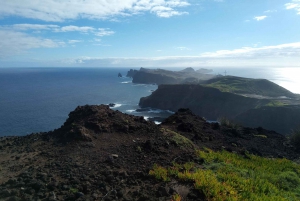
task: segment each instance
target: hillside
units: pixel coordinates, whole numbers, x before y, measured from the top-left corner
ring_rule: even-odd
[[[230,171],[227,167],[235,168],[235,173],[229,173],[237,176],[242,183],[246,179],[260,184],[253,186],[249,183],[249,189],[245,189],[246,194],[240,193],[237,188],[240,184],[234,187],[229,181],[225,184],[233,191],[222,190],[226,199],[243,198],[248,195],[255,196],[262,196],[266,199],[284,200],[284,196],[289,195],[290,200],[299,200],[298,192],[300,184],[300,178],[294,172],[300,170],[300,166],[285,159],[266,159],[271,158],[287,158],[291,160],[297,159],[299,155],[284,136],[261,128],[255,129],[241,127],[235,128],[229,125],[210,124],[187,109],[181,109],[176,113],[168,118],[159,126],[138,117],[111,110],[107,105],[91,106],[79,106],[71,113],[65,123],[58,129],[45,133],[39,133],[21,137],[6,137],[0,138],[0,198],[5,201],[12,200],[129,200],[137,201],[146,200],[163,200],[167,201],[180,199],[188,201],[193,200],[208,200],[217,199],[217,195],[212,194],[215,190],[219,191],[220,181],[215,178],[223,170]],[[262,188],[262,182],[267,180],[260,180],[260,173],[257,169],[248,176],[246,172],[251,171],[251,165],[257,165],[258,161],[262,169],[266,164],[268,168],[261,171],[269,177],[268,189],[273,184],[272,191],[260,193],[258,188]],[[203,184],[201,188],[198,180],[191,180],[182,173],[183,169],[186,174],[198,174],[210,175],[210,183],[216,186]],[[209,158],[217,156],[222,155],[211,165]],[[221,162],[225,153],[227,159],[232,157],[232,161]],[[234,163],[239,161],[244,164],[243,169]],[[288,179],[293,176],[292,182]]]
[[[223,77],[218,77],[205,81],[202,82],[203,85],[216,88],[224,92],[228,92],[240,94],[252,94],[270,97],[280,97],[284,96],[292,98],[296,97],[294,96],[296,95],[286,89],[270,81],[265,79],[255,79],[239,77],[231,76],[221,76]]]
[[[174,111],[178,110],[180,108],[189,108],[198,115],[210,120],[218,120],[219,118],[226,117],[251,127],[265,127],[269,129],[274,130],[282,134],[289,134],[292,129],[297,129],[300,124],[299,120],[300,114],[300,109],[297,107],[291,110],[285,105],[292,101],[288,100],[289,102],[282,102],[286,100],[270,98],[254,98],[242,96],[231,92],[223,92],[215,88],[201,85],[196,85],[183,84],[179,85],[160,85],[157,90],[153,92],[150,96],[141,98],[139,104],[142,107],[148,107]],[[267,88],[258,92],[255,88],[251,88],[252,92],[277,95],[281,91],[267,91]],[[264,112],[266,108],[273,111],[271,116],[266,112]],[[282,91],[288,95],[286,89]],[[297,100],[293,100],[299,104]],[[224,81],[226,79],[220,79]]]

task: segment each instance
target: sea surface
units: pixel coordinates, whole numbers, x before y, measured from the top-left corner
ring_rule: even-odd
[[[69,112],[73,111],[78,105],[94,104],[98,105],[103,104],[116,103],[114,109],[130,114],[144,116],[146,119],[150,117],[167,117],[172,112],[152,109],[148,111],[136,112],[140,98],[151,94],[153,90],[157,89],[157,85],[133,84],[130,78],[123,77],[118,79],[117,75],[119,72],[124,76],[130,68],[0,68],[0,136],[23,135],[32,133],[49,131],[58,128],[64,123],[68,116]],[[275,69],[255,68],[257,69],[218,68],[212,73],[216,73],[231,75],[255,78],[266,78],[290,90],[295,93],[300,93],[300,69],[295,68]]]

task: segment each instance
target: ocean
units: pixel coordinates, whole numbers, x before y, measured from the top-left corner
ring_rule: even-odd
[[[0,68],[0,136],[24,135],[32,133],[49,131],[60,127],[68,117],[69,112],[73,111],[78,105],[94,104],[98,105],[103,104],[116,103],[114,109],[130,114],[144,116],[146,119],[150,117],[166,117],[173,112],[152,109],[148,111],[137,112],[139,100],[142,97],[150,95],[152,91],[157,89],[157,85],[133,84],[130,78],[124,77],[120,78],[117,76],[119,72],[124,76],[130,68]],[[273,69],[255,68],[257,69],[216,68],[213,73],[225,74],[239,76],[255,78],[265,78],[285,87],[295,93],[300,93],[300,69],[295,68]]]

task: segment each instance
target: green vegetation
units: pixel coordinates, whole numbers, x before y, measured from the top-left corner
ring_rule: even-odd
[[[275,107],[279,107],[287,105],[287,104],[280,101],[270,101],[269,103],[264,106]]]
[[[298,130],[293,131],[290,137],[290,141],[293,146],[299,151],[300,151],[300,129]]]
[[[175,132],[168,129],[166,129],[162,128],[161,131],[162,131],[164,136],[171,142],[175,144],[181,148],[193,148],[194,146],[193,142],[191,141],[187,138]]]
[[[254,135],[255,137],[266,138],[268,137],[265,135],[260,134],[258,135]]]
[[[69,190],[70,192],[75,194],[75,193],[79,192],[77,188],[70,188]]]
[[[205,161],[202,166],[192,163],[187,163],[182,165],[174,163],[172,167],[166,168],[157,165],[148,173],[164,181],[169,181],[173,178],[183,181],[192,181],[195,188],[205,195],[206,199],[210,201],[225,201],[243,200],[260,201],[272,200],[276,201],[283,200],[288,200],[292,201],[300,199],[300,165],[286,159],[271,159],[250,155],[246,157],[237,154],[231,153],[225,151],[217,152],[207,149],[203,151],[196,151],[198,156]]]
[[[171,201],[181,201],[181,196],[177,194],[175,194],[174,196],[173,194]]]
[[[214,78],[204,83],[205,86],[213,87],[218,89],[223,92],[227,92],[243,94],[254,94],[258,95],[276,97],[283,96],[294,97],[294,94],[282,87],[270,81],[263,79],[255,79],[239,77],[231,76],[224,76],[222,77]]]
[[[222,117],[218,119],[218,123],[219,121],[222,126],[226,126],[226,127],[238,130],[242,129],[242,126],[239,124],[225,117]]]

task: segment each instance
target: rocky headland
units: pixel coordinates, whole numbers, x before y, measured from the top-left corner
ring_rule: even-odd
[[[155,164],[165,167],[170,167],[175,164],[194,164],[196,168],[205,169],[204,160],[196,154],[195,150],[208,149],[216,151],[225,150],[230,153],[238,154],[250,161],[251,154],[271,158],[286,158],[292,160],[298,159],[299,154],[286,137],[275,132],[259,128],[234,127],[228,124],[221,125],[216,123],[211,124],[193,113],[188,109],[181,109],[167,119],[159,126],[150,121],[146,121],[143,117],[138,117],[111,110],[108,105],[92,106],[85,105],[77,107],[62,126],[56,130],[45,133],[40,133],[19,137],[0,137],[0,200],[122,200],[164,200],[169,201],[179,197],[183,200],[209,200],[202,191],[196,188],[193,182],[174,178],[168,182],[158,179],[151,174],[151,170]]]
[[[156,108],[166,110],[176,111],[180,108],[189,108],[195,113],[209,120],[216,120],[225,117],[230,119],[245,126],[254,127],[262,127],[268,129],[273,130],[282,134],[290,134],[292,130],[300,128],[300,106],[299,96],[281,87],[274,83],[264,79],[254,79],[229,76],[223,76],[214,78],[194,84],[188,84],[160,85],[157,90],[153,92],[150,96],[141,98],[139,104],[142,108],[147,107]]]

